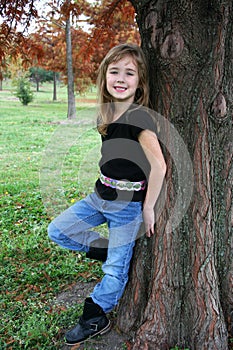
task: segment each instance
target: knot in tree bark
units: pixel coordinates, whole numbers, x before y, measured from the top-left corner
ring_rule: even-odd
[[[212,113],[215,118],[223,120],[222,119],[226,116],[227,112],[227,108],[226,101],[224,95],[220,92],[219,92],[216,97],[214,101],[213,100],[212,109]]]
[[[179,31],[174,32],[176,33],[171,33],[167,35],[162,45],[161,46],[160,53],[161,51],[161,56],[166,59],[173,59],[181,55],[182,52],[184,47],[184,41]]]

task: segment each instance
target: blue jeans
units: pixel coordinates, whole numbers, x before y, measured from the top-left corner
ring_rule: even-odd
[[[106,262],[102,266],[104,276],[100,283],[96,285],[91,295],[94,302],[101,306],[105,313],[111,311],[118,302],[124,291],[128,278],[128,273],[136,237],[142,222],[142,202],[112,201],[107,201],[98,197],[96,193],[92,193],[66,210],[51,222],[48,228],[48,232],[50,239],[61,246],[72,250],[88,252],[91,242],[99,238],[99,233],[91,229],[106,222],[107,222],[109,230],[109,239],[108,254]]]

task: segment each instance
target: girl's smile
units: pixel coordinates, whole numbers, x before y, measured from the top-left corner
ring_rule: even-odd
[[[116,62],[110,63],[107,70],[106,79],[106,85],[108,93],[112,96],[115,102],[126,102],[133,103],[135,94],[138,87],[139,79],[138,73],[138,69],[133,59],[129,54],[124,57]]]

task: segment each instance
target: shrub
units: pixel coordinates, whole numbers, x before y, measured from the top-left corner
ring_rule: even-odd
[[[27,105],[31,102],[33,101],[33,93],[31,90],[31,86],[29,81],[26,76],[22,76],[15,80],[14,84],[16,87],[16,92],[15,94],[19,99],[22,103],[23,105]]]

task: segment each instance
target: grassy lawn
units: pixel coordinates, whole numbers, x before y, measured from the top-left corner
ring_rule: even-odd
[[[66,207],[92,190],[97,170],[97,153],[99,148],[99,137],[94,127],[95,108],[90,99],[95,103],[95,93],[87,95],[89,103],[77,103],[77,121],[67,123],[66,87],[58,87],[58,101],[52,102],[52,87],[48,84],[41,87],[41,91],[35,94],[34,102],[24,107],[11,92],[11,86],[4,83],[4,91],[0,91],[1,154],[0,181],[0,205],[1,209],[0,230],[1,243],[0,258],[0,299],[1,309],[0,334],[0,349],[58,349],[63,341],[63,330],[70,327],[71,322],[75,322],[80,312],[80,307],[68,307],[54,303],[55,296],[65,287],[79,281],[88,281],[92,278],[97,279],[101,277],[101,267],[81,254],[74,253],[61,249],[47,239],[47,227],[52,217]]]

